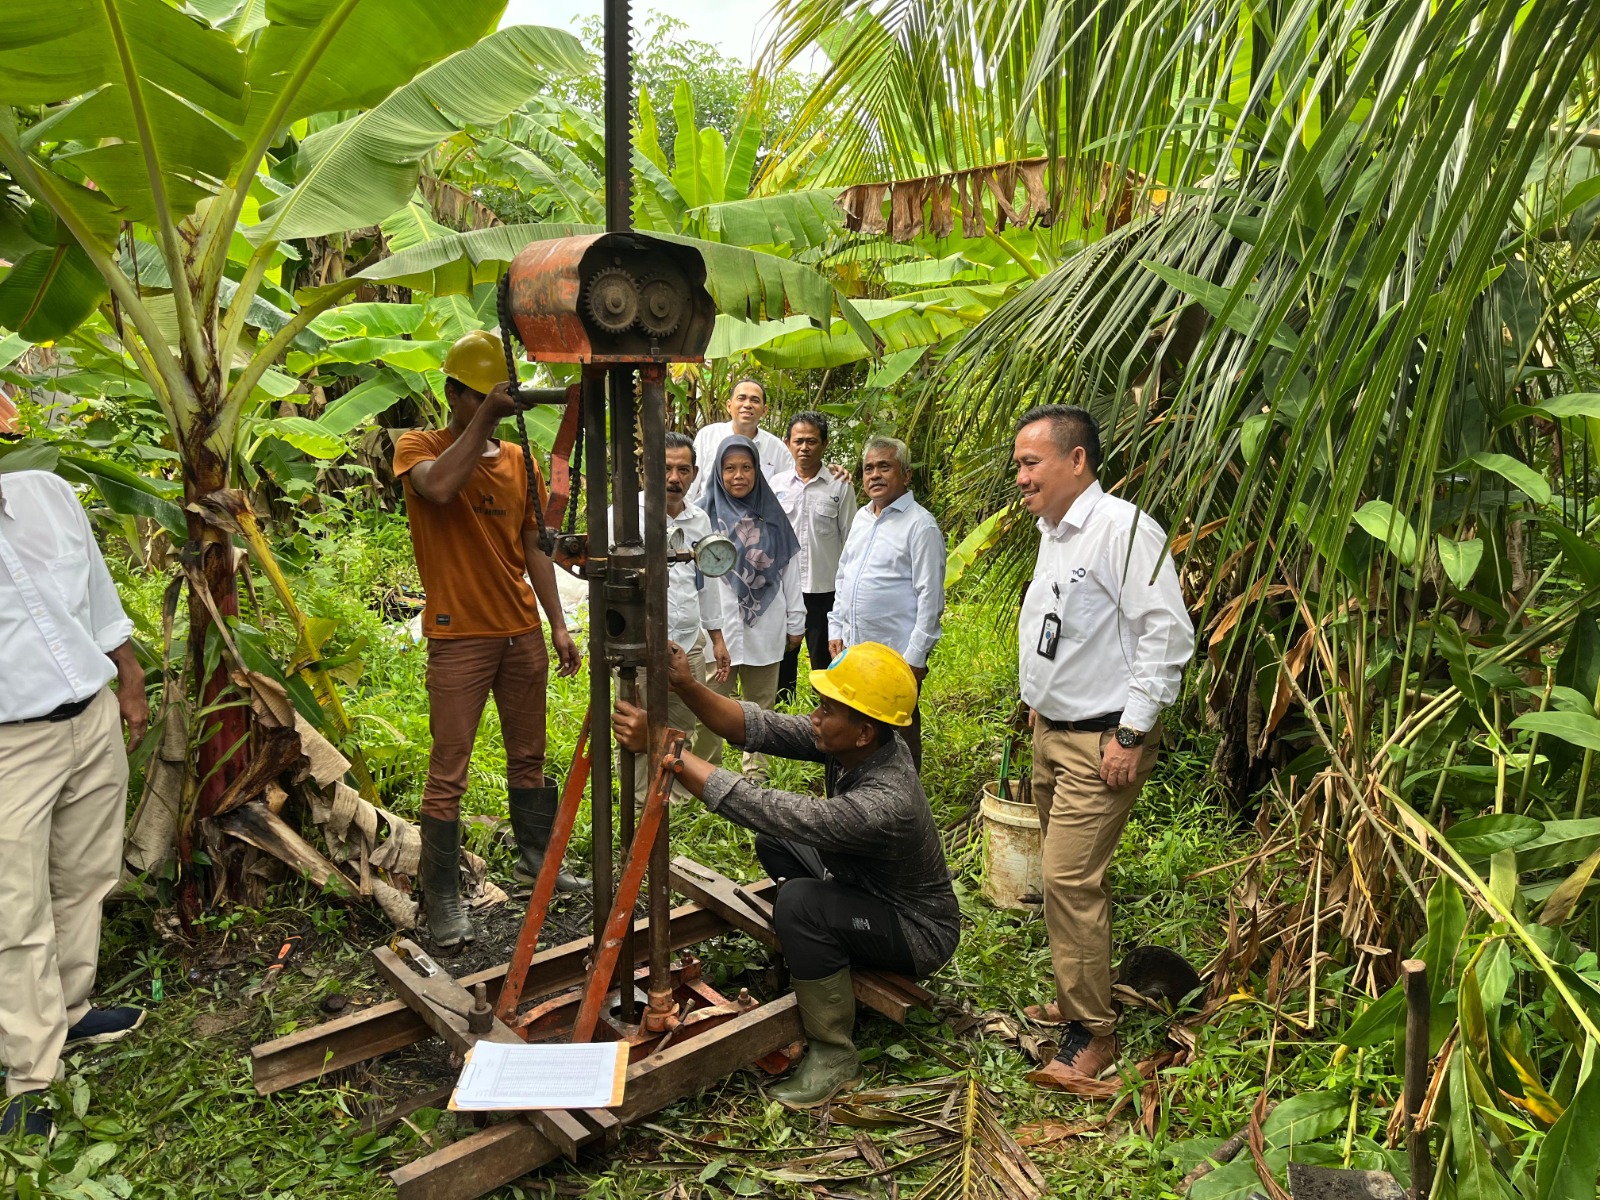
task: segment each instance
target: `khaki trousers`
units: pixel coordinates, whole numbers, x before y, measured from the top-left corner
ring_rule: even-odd
[[[726,683],[708,682],[708,686],[718,694],[731,697],[737,692],[738,698],[764,709],[771,709],[775,702],[779,674],[782,661],[762,666],[736,665],[731,668]],[[693,751],[698,756],[720,766],[724,740],[703,728]],[[768,776],[768,759],[766,755],[744,752],[741,762],[743,775],[764,784]]]
[[[1062,1020],[1078,1021],[1097,1037],[1112,1034],[1116,1021],[1110,978],[1111,928],[1107,874],[1113,855],[1134,803],[1158,759],[1159,725],[1143,747],[1135,784],[1118,792],[1109,789],[1099,775],[1102,750],[1114,734],[1055,731],[1044,726],[1041,718],[1033,733],[1032,787],[1043,837],[1044,914]]]
[[[77,717],[62,721],[0,726],[0,1060],[5,1064],[7,1095],[46,1088],[61,1075],[61,1054],[69,1026],[86,1016],[97,967],[103,902],[119,879],[129,768],[122,739],[119,706],[113,693],[106,688]]]
[[[492,691],[499,716],[506,757],[507,786],[514,788],[543,787],[546,746],[546,696],[549,668],[543,628],[513,637],[428,639],[427,683],[431,743],[428,777],[422,797],[422,814],[446,820],[459,820],[460,800],[467,787],[469,765],[483,710]]]

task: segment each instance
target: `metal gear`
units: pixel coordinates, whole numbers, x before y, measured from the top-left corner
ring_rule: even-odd
[[[647,277],[642,281],[639,290],[638,322],[641,328],[653,338],[666,338],[676,331],[683,318],[687,300],[687,287],[681,278],[666,273]]]
[[[631,327],[640,314],[640,295],[632,274],[621,267],[608,267],[602,269],[590,278],[587,288],[586,302],[589,316],[600,329],[612,334],[619,334]]]

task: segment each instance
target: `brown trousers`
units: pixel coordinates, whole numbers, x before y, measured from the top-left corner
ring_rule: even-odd
[[[1097,1037],[1112,1034],[1116,1021],[1110,980],[1111,926],[1107,872],[1131,809],[1158,758],[1159,725],[1144,745],[1135,784],[1118,792],[1109,789],[1099,775],[1101,752],[1114,734],[1053,731],[1041,722],[1034,729],[1032,785],[1043,838],[1044,913],[1061,1018],[1078,1021]]]
[[[543,787],[546,746],[546,698],[549,659],[542,628],[516,637],[433,639],[428,640],[427,690],[432,741],[428,777],[422,800],[422,814],[447,820],[459,819],[460,800],[467,786],[469,764],[484,706],[492,691],[499,716],[506,757],[507,787]]]
[[[76,718],[0,727],[0,1062],[5,1066],[7,1095],[46,1088],[61,1075],[61,1055],[69,1026],[86,1016],[97,968],[103,901],[116,885],[120,870],[129,768],[123,744],[118,701],[106,688]]]

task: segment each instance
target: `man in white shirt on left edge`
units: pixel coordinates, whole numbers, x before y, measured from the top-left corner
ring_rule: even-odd
[[[143,673],[129,639],[133,628],[121,605],[79,499],[67,483],[46,471],[0,472],[0,865],[0,1059],[5,1065],[7,1101],[0,1119],[0,1133],[21,1125],[28,1134],[49,1134],[52,1122],[43,1098],[50,1084],[62,1076],[61,1056],[66,1045],[114,1041],[138,1027],[146,1014],[135,1007],[95,1009],[88,1003],[97,968],[102,902],[119,880],[129,767],[121,728],[136,745],[149,725]]]
[[[863,481],[869,500],[856,515],[838,565],[835,602],[829,620],[831,654],[836,656],[850,645],[878,641],[897,651],[910,665],[920,689],[928,671],[927,661],[942,634],[946,553],[944,537],[932,515],[912,495],[909,451],[903,440],[875,435],[866,441],[863,451]],[[903,733],[919,771],[921,760],[920,706]]]

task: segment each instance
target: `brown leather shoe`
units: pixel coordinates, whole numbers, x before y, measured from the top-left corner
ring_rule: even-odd
[[[1054,1025],[1068,1024],[1067,1019],[1063,1017],[1057,1004],[1053,1003],[1026,1006],[1023,1010],[1023,1015],[1029,1020],[1037,1024]]]
[[[1075,1076],[1090,1080],[1098,1079],[1117,1059],[1118,1043],[1116,1035],[1095,1036],[1079,1023],[1071,1021],[1062,1040],[1054,1061],[1050,1066],[1053,1074]]]

